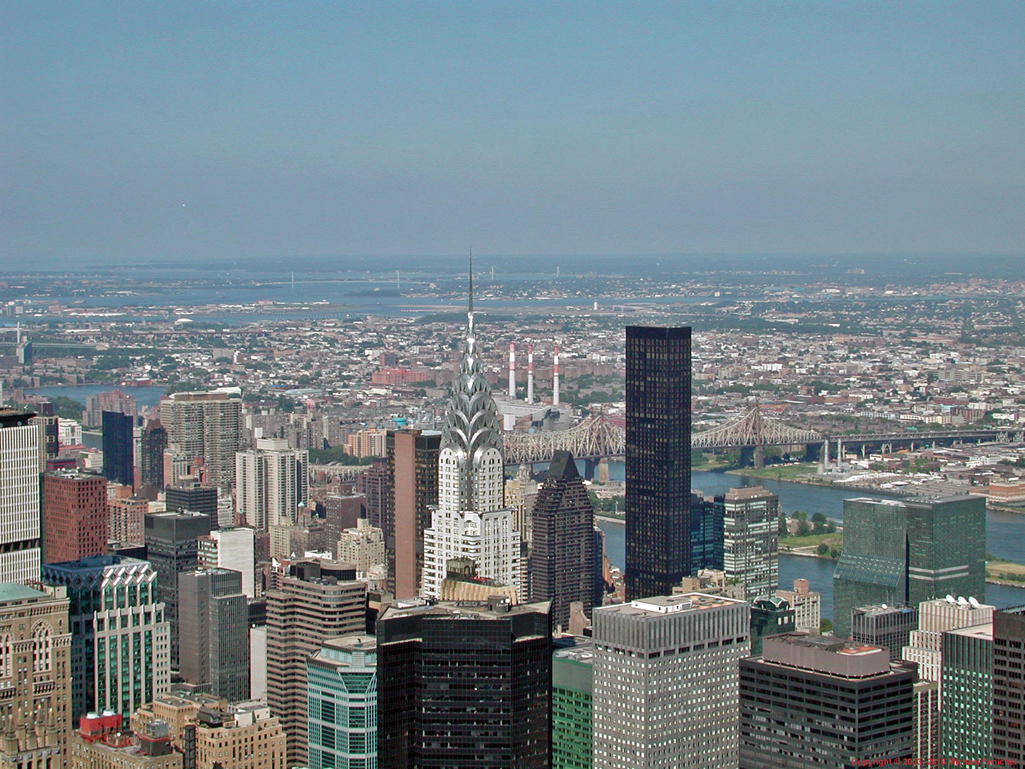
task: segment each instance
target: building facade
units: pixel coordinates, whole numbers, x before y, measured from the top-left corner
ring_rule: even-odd
[[[180,512],[163,513],[147,514],[144,520],[144,537],[147,550],[147,558],[158,575],[157,588],[157,599],[164,604],[167,619],[172,628],[178,628],[178,581],[179,575],[197,567],[198,539],[211,533],[211,522],[209,516],[199,513]],[[177,632],[172,632],[170,642],[171,666],[177,670],[179,662],[179,638]]]
[[[723,510],[723,568],[728,580],[734,580],[745,585],[745,598],[750,601],[760,597],[771,596],[778,588],[778,497],[760,487],[747,487],[728,491],[722,498]]]
[[[795,613],[795,629],[799,632],[806,632],[817,635],[820,631],[821,619],[821,593],[810,591],[810,585],[807,579],[795,579],[792,590],[777,590],[775,595],[788,601]]]
[[[377,745],[378,712],[377,707],[377,661],[376,640],[373,636],[353,635],[326,641],[320,650],[310,657],[307,664],[309,749],[308,763],[311,769],[378,769]]]
[[[41,451],[39,429],[29,421],[33,415],[0,408],[0,571],[5,579],[14,582],[39,581],[42,543],[40,476],[42,466],[40,458]]]
[[[978,496],[960,496],[936,500],[876,500],[861,498],[844,500],[844,549],[834,574],[834,628],[838,636],[849,637],[851,629],[851,612],[855,607],[884,604],[916,606],[923,601],[942,597],[947,594],[966,596],[985,595],[985,499]]]
[[[168,448],[175,454],[186,457],[190,461],[202,457],[208,470],[211,483],[223,489],[231,489],[235,480],[235,455],[241,448],[241,392],[239,388],[224,388],[208,392],[173,392],[169,398],[161,402],[160,420],[168,435]]]
[[[242,590],[242,575],[238,572],[220,568],[182,572],[178,578],[179,615],[176,630],[179,636],[179,668],[184,681],[206,688],[211,693],[232,703],[250,699],[249,609],[246,597]]]
[[[749,769],[782,766],[798,769],[837,769],[912,758],[914,738],[913,718],[915,669],[913,665],[890,662],[887,650],[838,639],[804,634],[790,634],[764,639],[762,655],[740,661],[740,768]]]
[[[72,562],[44,565],[43,578],[47,584],[66,587],[70,603],[69,614],[72,631],[71,673],[72,677],[72,718],[76,720],[87,713],[109,710],[126,718],[140,706],[170,688],[170,628],[164,615],[165,607],[157,598],[157,574],[149,562],[117,556],[97,556]]]
[[[113,411],[103,411],[102,416],[103,476],[109,481],[134,488],[134,417]]]
[[[494,769],[547,769],[550,765],[550,729],[552,644],[548,603],[511,606],[507,599],[494,597],[486,604],[459,603],[407,608],[390,606],[377,622],[379,727],[378,756],[381,767],[416,767],[424,769],[459,769],[484,766]]]
[[[71,626],[68,613],[69,604],[64,587],[36,589],[13,583],[2,583],[0,588],[0,723],[4,724],[4,734],[0,739],[0,765],[5,769],[67,769],[68,735],[71,729]]]
[[[228,569],[238,572],[241,576],[243,593],[250,599],[256,598],[258,592],[255,577],[255,531],[247,527],[229,527],[211,531],[209,535],[197,537],[197,566],[206,569]]]
[[[279,718],[287,736],[289,767],[307,762],[307,694],[306,661],[329,638],[365,632],[366,583],[337,577],[342,566],[331,562],[304,560],[290,565],[290,574],[282,578],[279,589],[267,592],[267,701],[275,717]]]
[[[255,529],[266,530],[273,526],[296,524],[298,507],[309,505],[309,467],[308,450],[289,448],[287,439],[261,439],[256,440],[256,448],[235,454],[235,489],[236,515]]]
[[[44,561],[48,563],[71,561],[102,554],[106,551],[109,531],[108,515],[107,479],[99,476],[69,471],[46,472],[43,476],[43,523]]]
[[[552,769],[590,769],[593,759],[592,720],[594,645],[589,639],[574,638],[570,641],[558,638],[552,662]]]
[[[549,467],[546,479],[539,489],[532,511],[532,543],[530,551],[530,598],[531,602],[550,601],[553,628],[569,629],[570,603],[579,601],[585,614],[591,615],[594,596],[594,520],[592,504],[571,454],[565,451],[556,451]]]
[[[635,600],[627,604],[597,608],[594,612],[593,764],[596,769],[675,767],[736,766],[738,743],[737,711],[739,706],[738,663],[749,654],[749,608],[747,602],[695,593]]]
[[[995,612],[993,616],[992,685],[993,708],[992,713],[992,743],[993,759],[1016,762],[1020,765],[1025,764],[1025,735],[1022,730],[1025,723],[1025,696],[1022,684],[1022,672],[1025,668],[1025,606]]]
[[[852,610],[852,630],[851,637],[853,641],[887,648],[891,660],[898,660],[902,658],[903,649],[908,645],[911,633],[918,629],[918,610],[915,606],[881,606],[858,607]]]
[[[942,641],[940,724],[941,747],[940,756],[946,759],[985,761],[992,759],[993,669],[993,623],[980,625],[948,631],[943,634]]]
[[[164,452],[168,443],[167,431],[163,427],[158,418],[147,422],[142,432],[140,443],[139,467],[140,485],[159,491],[164,489],[164,474],[163,470]]]
[[[630,326],[626,330],[626,446],[625,467],[626,489],[626,549],[625,558],[626,596],[628,600],[657,595],[668,595],[681,579],[691,573],[690,513],[691,433],[691,328],[675,328]]]
[[[424,562],[423,533],[431,524],[431,508],[438,505],[438,463],[441,447],[441,431],[389,431],[386,446],[387,498],[383,524],[389,560],[389,582],[396,599],[408,599],[419,595]]]
[[[472,560],[478,576],[502,585],[515,587],[522,599],[520,534],[512,527],[512,512],[504,505],[504,470],[501,433],[497,411],[480,357],[476,336],[471,285],[464,353],[458,373],[452,383],[438,461],[438,505],[431,509],[431,526],[424,531],[424,566],[420,593],[426,598],[440,599],[450,561]]]

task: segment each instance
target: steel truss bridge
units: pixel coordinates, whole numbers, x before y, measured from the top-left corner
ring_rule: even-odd
[[[795,428],[778,419],[764,415],[756,404],[743,413],[711,429],[692,433],[692,449],[740,448],[757,450],[770,446],[789,446],[819,444],[836,441],[846,444],[909,442],[927,444],[937,440],[1008,441],[1022,442],[1022,431],[1012,432],[1005,429],[965,430],[877,433],[858,435],[829,435],[810,430]],[[593,460],[625,456],[625,429],[601,413],[588,418],[575,427],[565,431],[507,435],[504,439],[505,465],[514,465],[550,462],[556,450],[568,450],[576,459]]]

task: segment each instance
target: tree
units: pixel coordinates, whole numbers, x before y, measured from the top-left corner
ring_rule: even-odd
[[[820,620],[820,634],[824,635],[828,633],[832,633],[833,629],[833,624],[831,620],[824,618]]]
[[[824,543],[820,543],[817,548],[817,553],[819,556],[823,556],[829,553],[829,546]]]

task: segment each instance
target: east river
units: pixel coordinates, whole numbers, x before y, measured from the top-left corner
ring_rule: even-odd
[[[779,496],[781,509],[789,516],[796,511],[804,511],[810,516],[820,511],[835,520],[842,520],[843,499],[861,496],[878,497],[882,495],[782,481],[769,480],[704,471],[692,473],[692,488],[708,495],[721,494],[731,488],[760,485]],[[780,584],[788,589],[796,578],[808,578],[812,590],[822,593],[822,615],[831,619],[833,600],[832,577],[837,562],[831,560],[782,554],[779,562]],[[987,553],[1018,562],[1025,562],[1025,515],[988,511],[987,516]],[[625,560],[625,524],[606,520],[598,522],[606,537],[606,551],[612,565],[623,568]],[[1025,589],[987,584],[985,601],[1000,608],[1025,604]],[[622,479],[622,463],[611,463],[610,477]]]

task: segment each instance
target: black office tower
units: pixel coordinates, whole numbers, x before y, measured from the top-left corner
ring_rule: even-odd
[[[197,566],[198,547],[197,538],[211,533],[211,523],[208,515],[193,512],[181,513],[166,512],[144,515],[144,535],[148,560],[157,574],[156,597],[165,603],[165,615],[171,626],[170,641],[170,656],[172,669],[177,670],[179,665],[178,626],[178,580],[181,573],[195,570]]]
[[[551,660],[552,644],[548,603],[511,606],[504,597],[493,596],[488,604],[451,603],[407,608],[390,606],[377,622],[378,662],[378,763],[390,769],[455,769],[485,767],[492,769],[548,769],[550,765]]]
[[[690,497],[691,403],[691,328],[626,327],[626,594],[628,600],[668,594],[690,573],[691,549]]]
[[[584,613],[590,616],[594,600],[593,508],[586,488],[570,453],[562,450],[555,452],[545,480],[539,489],[532,513],[532,539],[530,601],[552,601],[551,613],[553,626],[569,630],[570,602],[582,602]]]
[[[103,475],[108,481],[134,487],[133,417],[118,412],[102,411],[102,422]]]
[[[150,420],[144,429],[142,434],[140,452],[140,485],[148,486],[157,491],[163,490],[164,484],[163,461],[164,451],[167,447],[167,431],[163,427],[159,420]]]

